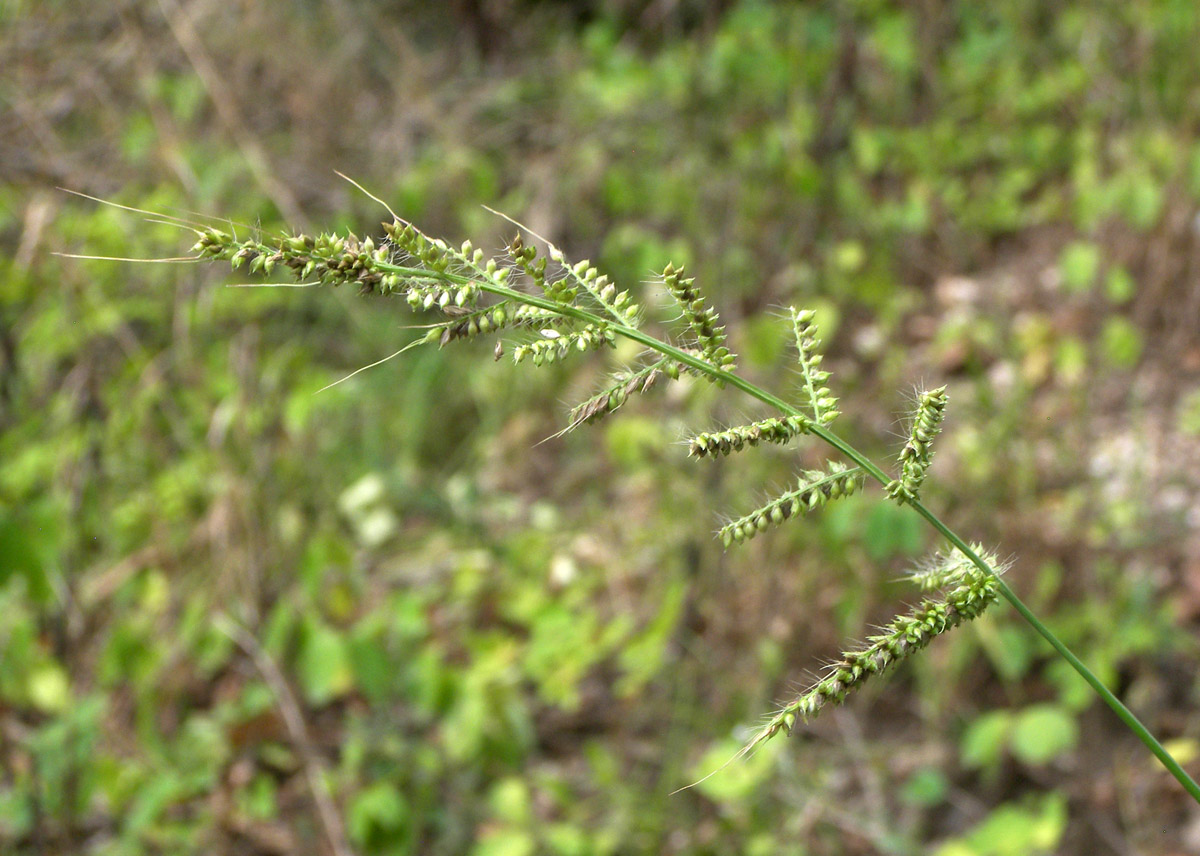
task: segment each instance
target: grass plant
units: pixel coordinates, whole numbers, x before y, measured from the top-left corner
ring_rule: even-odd
[[[151,215],[197,234],[188,260],[222,261],[280,287],[291,283],[269,281],[277,271],[287,271],[299,284],[355,287],[364,295],[400,296],[414,312],[432,316],[426,334],[391,356],[418,345],[443,347],[459,340],[496,336],[495,356],[540,367],[629,340],[645,349],[636,364],[569,411],[565,432],[610,416],[631,398],[686,375],[743,393],[775,410],[775,416],[748,424],[698,434],[688,443],[691,456],[716,458],[747,450],[764,442],[784,444],[806,435],[826,444],[844,460],[830,460],[824,470],[800,473],[797,486],[738,516],[717,531],[727,548],[861,489],[865,481],[876,481],[893,501],[911,507],[945,539],[946,547],[913,572],[910,579],[926,596],[913,608],[896,616],[858,647],[847,650],[815,683],[782,705],[744,747],[740,755],[842,701],[872,678],[926,647],[933,639],[974,618],[999,599],[1007,601],[1093,689],[1198,803],[1200,789],[1177,761],[1100,679],[1030,610],[1001,576],[1004,566],[993,553],[963,540],[922,503],[920,495],[948,401],[945,387],[918,393],[906,441],[891,475],[831,429],[840,414],[824,368],[813,310],[790,309],[801,379],[798,401],[785,400],[740,376],[718,315],[683,269],[668,263],[657,280],[678,311],[660,333],[648,332],[644,297],[615,285],[587,261],[571,263],[562,251],[521,225],[501,256],[490,257],[467,241],[459,246],[427,235],[390,211],[379,240],[347,233],[245,235],[187,220]]]

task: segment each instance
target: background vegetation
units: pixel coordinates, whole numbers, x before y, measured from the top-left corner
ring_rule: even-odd
[[[318,395],[315,390],[411,339],[400,303],[309,291],[223,289],[220,270],[66,260],[51,251],[154,257],[181,253],[179,233],[54,191],[60,185],[153,210],[200,210],[271,228],[339,225],[371,233],[382,213],[332,173],[347,171],[429,232],[499,248],[510,231],[480,204],[507,211],[627,284],[673,260],[687,263],[723,312],[747,372],[780,391],[791,385],[780,304],[817,307],[851,439],[887,459],[899,448],[897,387],[949,384],[951,408],[925,499],[959,531],[1016,557],[1009,581],[1187,763],[1200,756],[1196,632],[1200,622],[1200,219],[1200,12],[1191,0],[965,3],[458,0],[454,2],[3,2],[0,11],[0,850],[18,853],[604,854],[637,853],[857,854],[1200,853],[1200,817],[1183,792],[1004,605],[843,708],[682,795],[667,794],[727,759],[769,708],[861,628],[894,614],[901,570],[935,544],[915,516],[872,491],[728,554],[712,538],[717,511],[750,506],[758,489],[819,458],[778,450],[714,464],[661,440],[756,413],[703,384],[631,405],[622,418],[539,445],[607,369],[601,358],[521,373],[466,349],[420,350]]]

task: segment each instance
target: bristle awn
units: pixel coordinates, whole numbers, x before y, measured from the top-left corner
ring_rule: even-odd
[[[200,257],[195,256],[154,258],[141,258],[119,257],[53,252],[51,254],[59,257],[84,260],[95,260],[137,263],[180,263],[201,261]]]
[[[366,196],[379,204],[386,210],[393,219],[394,222],[403,223],[405,222],[395,213],[387,203],[367,190],[359,183],[345,174],[337,170],[334,170],[335,174],[355,187]]]
[[[320,286],[319,282],[284,283],[276,282],[270,282],[268,283],[226,283],[224,287],[229,288],[303,288]]]
[[[714,776],[722,772],[732,764],[740,760],[746,756],[755,748],[757,744],[752,742],[744,746],[726,761],[718,767],[700,779],[670,792],[667,796],[673,796],[684,791],[697,787]]]
[[[60,191],[111,207],[153,217],[165,218],[198,229],[208,228],[207,224],[197,221],[192,221],[179,217],[117,203],[64,187],[56,187]]]
[[[196,228],[188,224],[160,217],[145,217],[144,221],[149,223],[168,226],[173,228],[177,228],[186,231],[197,233]]]
[[[325,391],[350,379],[362,372],[380,365],[396,357],[417,346],[428,343],[428,339],[423,338],[415,340],[396,352],[382,359],[358,369],[342,378],[327,385],[318,390],[313,394],[318,394]]]

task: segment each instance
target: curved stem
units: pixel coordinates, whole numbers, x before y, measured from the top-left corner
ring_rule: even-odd
[[[920,502],[911,502],[912,508],[982,571],[995,578],[1000,595],[1062,656],[1155,756],[1190,795],[1200,804],[1200,787],[1133,713],[1100,680],[1029,608],[991,567],[960,537]],[[474,283],[483,290],[509,299],[545,309],[589,323],[607,325],[616,334],[636,342],[712,378],[719,383],[730,385],[789,416],[805,416],[800,410],[740,376],[716,367],[705,361],[636,328],[612,321],[575,306],[520,292],[486,278],[476,278],[447,273],[432,275],[446,281],[461,284]],[[813,423],[810,432],[846,456],[882,485],[886,485],[890,479],[878,466],[857,449],[826,428]],[[430,276],[432,272],[380,263],[379,268],[402,274]]]

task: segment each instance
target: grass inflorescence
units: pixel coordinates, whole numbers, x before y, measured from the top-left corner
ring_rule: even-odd
[[[202,233],[194,251],[266,274],[277,265],[328,285],[355,284],[362,292],[403,296],[413,310],[443,314],[447,319],[432,326],[425,340],[444,346],[460,339],[526,329],[532,337],[510,345],[514,361],[541,364],[612,344],[641,317],[641,308],[627,291],[619,291],[587,261],[573,264],[552,244],[543,256],[520,233],[508,243],[505,259],[488,259],[468,242],[458,247],[427,237],[412,226],[395,221],[384,225],[387,240],[379,244],[352,236],[286,236],[271,245],[261,241],[238,241],[215,229]],[[896,616],[865,648],[847,651],[822,680],[785,706],[753,740],[752,746],[842,700],[869,679],[928,644],[935,637],[980,614],[996,597],[995,576],[960,558],[935,557],[928,578],[950,587],[942,600],[927,599],[910,612]],[[696,435],[687,445],[694,458],[727,455],[765,443],[783,444],[833,422],[840,412],[829,386],[813,311],[792,309],[790,315],[803,382],[801,408],[744,425]],[[718,529],[719,539],[729,547],[859,490],[866,471],[831,459],[824,470],[804,471],[795,486]],[[669,263],[662,273],[661,284],[679,306],[682,337],[695,343],[686,353],[703,364],[702,374],[720,383],[736,364],[717,314],[683,270]],[[945,388],[921,395],[909,440],[901,455],[902,477],[886,485],[893,498],[912,501],[924,477],[946,402]],[[697,366],[678,363],[668,351],[639,370],[627,372],[571,410],[568,430],[617,410],[629,395],[647,391],[662,378],[677,378],[680,366],[696,372]]]
[[[947,402],[946,387],[936,389],[918,394],[916,409],[912,415],[909,437],[899,456],[901,471],[900,477],[888,483],[885,489],[892,498],[903,504],[915,502],[919,496],[919,491],[931,463],[933,439],[940,433]]]
[[[861,486],[861,470],[856,467],[850,468],[841,462],[830,461],[827,471],[808,471],[802,474],[796,487],[779,495],[752,512],[723,526],[717,533],[727,548],[734,542],[742,543],[773,525],[778,525],[795,516],[815,510],[836,499],[853,494]]]
[[[630,339],[645,350],[633,368],[616,374],[609,383],[570,410],[566,431],[618,411],[628,398],[688,373],[743,392],[776,412],[752,424],[696,435],[688,445],[694,458],[728,455],[767,443],[784,444],[804,434],[825,443],[847,460],[829,460],[823,470],[803,472],[796,487],[720,528],[717,535],[729,547],[859,490],[866,480],[876,481],[894,501],[913,507],[948,543],[910,577],[923,591],[942,591],[894,617],[860,646],[848,649],[814,684],[781,707],[739,754],[840,702],[872,678],[915,654],[937,637],[978,616],[998,598],[1004,598],[1077,671],[1199,803],[1200,787],[1113,693],[1048,629],[1000,577],[996,556],[966,542],[923,505],[918,494],[927,474],[947,403],[945,387],[920,393],[894,479],[829,428],[840,412],[831,390],[812,309],[789,309],[802,382],[798,402],[788,402],[734,373],[735,359],[717,313],[682,269],[668,263],[657,280],[680,310],[673,325],[660,336],[643,331],[644,305],[632,291],[620,289],[587,261],[573,263],[552,243],[541,253],[529,240],[539,237],[522,227],[501,256],[491,258],[468,242],[457,246],[427,235],[393,215],[379,240],[335,233],[237,237],[231,232],[174,218],[174,224],[198,235],[190,259],[220,261],[264,278],[284,269],[305,285],[354,286],[362,294],[398,296],[415,312],[434,316],[425,337],[409,345],[447,345],[488,335],[498,336],[496,357],[509,350],[515,362],[549,363]]]
[[[839,660],[828,667],[824,676],[781,708],[746,746],[750,749],[783,730],[791,731],[797,722],[811,719],[827,706],[838,704],[872,677],[885,671],[924,648],[936,637],[982,614],[998,598],[997,577],[981,571],[959,554],[937,555],[918,575],[923,588],[946,588],[942,598],[925,598],[909,611],[896,616],[876,633],[868,637],[866,645],[844,652]],[[973,548],[997,572],[1001,571],[994,555],[985,551],[977,544]]]

